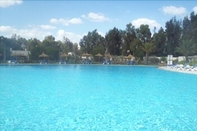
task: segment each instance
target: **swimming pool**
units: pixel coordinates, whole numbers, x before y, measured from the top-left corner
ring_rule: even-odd
[[[26,65],[12,65],[10,66],[0,66],[0,130],[2,131],[37,130],[35,131],[43,130],[50,131],[48,130],[85,131],[136,131],[140,130],[157,131],[197,131],[197,75],[177,73],[158,69],[156,67],[138,66],[124,66],[102,65]]]

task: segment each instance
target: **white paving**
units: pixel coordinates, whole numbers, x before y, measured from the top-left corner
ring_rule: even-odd
[[[195,74],[197,75],[197,70],[189,69],[184,68],[186,69],[184,69],[173,67],[166,66],[162,66],[157,68],[162,69],[170,71],[178,72],[182,73]]]

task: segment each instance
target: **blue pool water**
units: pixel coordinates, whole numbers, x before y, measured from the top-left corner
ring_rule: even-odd
[[[155,67],[137,66],[119,66],[97,65],[39,65],[27,66],[14,65],[10,66],[0,66],[0,131],[21,131],[25,130],[38,131],[109,131],[197,131],[197,75],[179,73],[160,70]]]

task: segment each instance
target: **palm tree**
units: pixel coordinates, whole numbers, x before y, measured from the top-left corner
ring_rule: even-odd
[[[188,57],[189,55],[193,55],[196,51],[196,46],[190,38],[190,40],[188,39],[184,40],[183,39],[179,47],[176,48],[176,51],[184,55],[187,63],[189,62],[189,58]]]
[[[146,54],[145,59],[145,63],[147,66],[148,62],[148,57],[150,53],[154,52],[155,48],[155,44],[153,43],[144,43],[146,44],[142,44],[141,48]]]

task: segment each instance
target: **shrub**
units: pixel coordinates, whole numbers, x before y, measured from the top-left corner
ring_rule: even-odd
[[[167,60],[167,58],[165,57],[161,57],[160,61],[163,61],[165,63]]]
[[[183,60],[179,62],[179,64],[183,64],[183,66],[186,62],[187,61]]]
[[[150,58],[149,59],[149,64],[151,64],[155,65],[159,63],[160,61],[158,58],[154,57]]]
[[[196,59],[192,59],[189,63],[192,67],[193,66],[197,64],[197,60]]]
[[[176,60],[173,60],[173,64],[177,64],[178,63],[178,59],[174,59]]]

